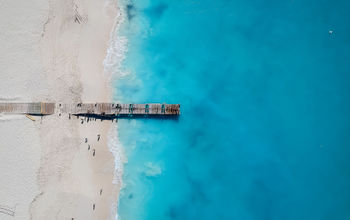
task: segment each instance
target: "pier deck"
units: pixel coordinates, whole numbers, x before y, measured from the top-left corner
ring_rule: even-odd
[[[62,114],[83,115],[108,116],[115,117],[152,116],[176,116],[180,115],[180,104],[160,104],[156,103],[142,104],[131,104],[109,103],[73,103],[69,104],[61,103],[49,103],[39,102],[37,103],[0,103],[0,113],[15,114],[43,115]]]

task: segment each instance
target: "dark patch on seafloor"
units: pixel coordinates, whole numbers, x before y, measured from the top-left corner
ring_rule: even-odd
[[[132,4],[127,4],[126,7],[127,17],[129,21],[134,17],[135,17],[135,12],[134,14],[135,6]]]
[[[169,6],[163,3],[161,3],[156,6],[149,9],[147,11],[151,16],[155,18],[160,18],[163,14],[164,12],[168,7]]]

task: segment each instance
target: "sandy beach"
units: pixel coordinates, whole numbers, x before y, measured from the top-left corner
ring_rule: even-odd
[[[108,135],[116,124],[109,121],[87,121],[73,117],[69,119],[68,115],[53,115],[41,118],[37,117],[32,121],[21,115],[0,115],[0,171],[2,175],[0,179],[0,219],[32,219],[36,220],[59,219],[115,219],[117,201],[120,185],[120,177],[116,176],[114,158],[108,147]],[[112,93],[109,83],[109,74],[104,72],[103,64],[109,45],[111,33],[115,26],[117,16],[119,12],[115,1],[61,0],[35,0],[29,1],[8,0],[0,2],[0,44],[1,48],[0,101],[5,102],[13,101],[20,102],[36,101],[57,102],[110,102]]]

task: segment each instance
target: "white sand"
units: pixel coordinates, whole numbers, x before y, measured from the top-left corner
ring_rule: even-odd
[[[94,121],[82,124],[76,118],[69,120],[67,115],[51,115],[33,122],[23,116],[0,116],[0,219],[32,219],[36,220],[61,219],[114,219],[116,209],[115,205],[120,187],[120,177],[112,184],[114,172],[114,159],[107,146],[107,136],[111,125],[110,121]],[[94,0],[33,0],[29,1],[13,0],[0,1],[0,64],[1,68],[0,79],[0,101],[12,101],[91,102],[111,102],[111,93],[108,80],[108,75],[104,74],[103,61],[106,55],[110,35],[118,12],[114,1]],[[15,217],[1,213],[2,208],[6,209],[15,207]],[[97,134],[101,134],[101,139],[97,143]],[[89,143],[83,143],[86,136]],[[95,148],[95,156],[91,155]],[[92,147],[88,151],[88,144]],[[103,189],[101,196],[99,190]]]

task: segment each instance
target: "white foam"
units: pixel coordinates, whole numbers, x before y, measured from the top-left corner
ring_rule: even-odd
[[[109,46],[107,50],[107,55],[103,62],[104,67],[104,71],[106,74],[110,74],[117,77],[123,75],[121,69],[121,64],[125,57],[125,53],[127,52],[127,38],[119,35],[119,31],[122,24],[125,20],[125,14],[121,7],[120,1],[118,4],[117,15],[115,19],[115,23],[110,35]],[[108,145],[109,149],[112,153],[115,159],[115,173],[113,181],[114,184],[121,184],[121,179],[123,171],[123,164],[126,160],[121,144],[118,139],[117,128],[112,126],[109,132],[108,139]],[[108,4],[110,0],[106,0],[106,4]]]
[[[115,19],[115,22],[113,30],[110,35],[109,46],[107,50],[107,54],[103,62],[104,67],[104,71],[108,76],[111,82],[111,78],[120,78],[128,74],[122,71],[121,66],[127,52],[127,47],[128,39],[124,36],[120,36],[120,29],[122,25],[126,19],[125,14],[122,8],[123,2],[118,1],[118,13]],[[117,126],[112,126],[109,132],[108,137],[108,148],[112,153],[114,157],[115,167],[114,173],[113,184],[119,186],[121,190],[123,184],[122,179],[124,163],[126,163],[127,159],[125,154],[124,149],[118,138]],[[118,209],[119,203],[119,196],[116,202],[116,206],[112,206],[112,209]],[[119,220],[118,214],[115,210],[111,210],[112,213],[115,213],[115,219]]]
[[[123,24],[125,20],[125,16],[124,13],[120,7],[119,9],[116,18],[113,30],[111,33],[109,44],[106,57],[103,62],[104,68],[105,73],[110,74],[116,77],[121,77],[125,75],[126,73],[121,70],[121,66],[122,62],[125,58],[125,55],[127,51],[127,45],[128,41],[126,37],[119,34],[120,28],[122,24]]]
[[[110,151],[113,155],[115,159],[115,168],[114,175],[113,184],[118,184],[118,185],[122,183],[123,166],[127,161],[127,159],[124,152],[124,149],[118,138],[117,126],[112,126],[109,132],[108,137],[108,147]]]
[[[114,172],[113,184],[114,184],[120,187],[119,191],[120,189],[121,191],[122,181],[123,169],[124,165],[127,161],[126,154],[125,156],[124,149],[118,138],[117,126],[112,126],[109,131],[108,138],[108,147],[110,151],[113,154],[115,167]],[[119,197],[117,202],[116,200],[116,205],[111,207],[113,208],[111,209],[118,209],[119,203]],[[116,212],[116,219],[118,219],[118,215]],[[115,213],[115,210],[111,210],[112,213]]]

